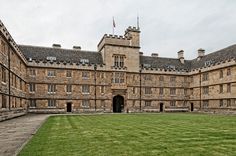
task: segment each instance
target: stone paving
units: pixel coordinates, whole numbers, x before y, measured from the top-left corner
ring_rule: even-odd
[[[12,156],[18,154],[22,147],[31,137],[37,130],[49,115],[47,114],[29,114],[24,116],[5,121],[1,122],[0,123],[0,156]]]

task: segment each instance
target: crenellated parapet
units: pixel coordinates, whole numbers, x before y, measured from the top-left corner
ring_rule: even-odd
[[[84,64],[80,63],[76,63],[61,61],[50,61],[36,60],[32,60],[27,64],[32,67],[45,68],[56,68],[67,69],[71,69],[88,70],[105,70],[105,64],[96,64],[82,63]]]
[[[102,38],[98,44],[98,51],[101,51],[104,47],[106,45],[126,47],[139,48],[139,34],[140,32],[138,28],[134,27],[128,27],[125,32],[125,34],[124,36],[120,35],[117,35],[105,34]]]
[[[22,59],[25,64],[27,64],[27,60],[26,59],[20,50],[18,46],[10,34],[7,29],[4,25],[0,19],[0,31],[3,36],[8,40],[8,42],[10,45],[14,50],[18,56]]]
[[[156,68],[154,67],[141,67],[140,70],[141,73],[146,74],[158,74],[173,75],[189,75],[189,71],[187,70],[181,69],[183,70],[171,69]]]
[[[233,57],[228,59],[223,59],[220,61],[216,62],[212,61],[208,62],[205,62],[205,65],[203,67],[192,69],[189,73],[190,75],[194,74],[198,74],[200,72],[206,72],[214,70],[223,68],[231,66],[235,66],[236,64],[236,58]]]

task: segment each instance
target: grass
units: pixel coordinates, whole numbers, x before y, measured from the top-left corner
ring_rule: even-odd
[[[36,155],[43,156],[51,155],[62,156],[93,156],[97,155],[102,156],[111,156],[120,155],[124,156],[129,155],[135,156],[170,155],[170,156],[177,155],[185,156],[194,155],[236,155],[236,116],[205,115],[201,114],[116,114],[106,115],[89,115],[67,116],[53,116],[48,119],[28,144],[23,149],[19,155],[22,156],[32,156]]]

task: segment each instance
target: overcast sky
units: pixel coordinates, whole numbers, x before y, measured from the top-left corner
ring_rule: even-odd
[[[141,50],[146,55],[153,53],[158,53],[163,57],[177,57],[177,52],[182,49],[185,51],[185,58],[192,59],[197,56],[197,49],[201,48],[205,49],[207,53],[221,49],[236,43],[236,0],[0,0],[0,18],[18,44],[45,46],[50,46],[54,43],[59,43],[65,48],[70,48],[74,45],[79,45],[84,49],[93,51],[97,49],[97,45],[103,35],[112,33],[112,18],[114,15],[116,24],[115,34],[123,35],[125,30],[129,26],[136,26],[137,13],[140,18],[141,40]]]

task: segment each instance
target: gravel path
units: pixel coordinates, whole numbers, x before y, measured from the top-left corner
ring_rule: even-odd
[[[46,114],[29,114],[24,116],[9,120],[1,122],[0,123],[0,156],[12,156],[18,154],[22,147],[32,136],[38,129],[45,120],[50,115]]]

